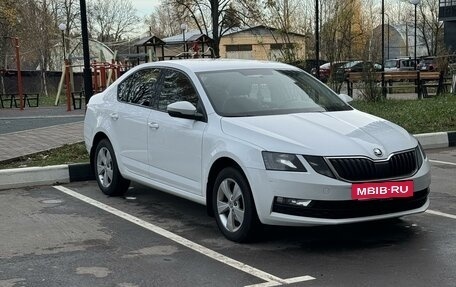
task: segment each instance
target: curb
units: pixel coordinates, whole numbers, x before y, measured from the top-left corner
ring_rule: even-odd
[[[424,149],[445,148],[449,147],[456,146],[456,131],[452,131],[450,132],[446,132],[428,133],[418,134],[414,135],[417,140],[419,140],[420,143]]]
[[[89,163],[80,163],[78,164],[60,165],[41,167],[17,168],[0,170],[0,190],[32,186],[41,185],[48,185],[90,180],[96,179]],[[414,135],[419,141],[424,149],[444,148],[456,146],[456,131],[445,132],[418,134]]]
[[[92,169],[89,163],[78,163],[80,164],[59,165],[40,167],[17,168],[0,170],[0,190],[42,185],[50,185],[66,183],[78,181],[92,180],[95,179]]]

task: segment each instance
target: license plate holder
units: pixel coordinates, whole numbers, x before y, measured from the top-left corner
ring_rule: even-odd
[[[414,184],[412,180],[408,181],[396,181],[376,182],[356,183],[352,184],[351,191],[351,196],[353,200],[383,199],[396,198],[403,198],[412,197],[414,192]]]

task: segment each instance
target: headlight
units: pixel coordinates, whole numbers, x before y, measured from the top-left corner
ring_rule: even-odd
[[[424,159],[428,158],[427,157],[426,153],[425,153],[424,149],[419,141],[418,142],[418,147]]]
[[[319,156],[314,156],[304,155],[304,157],[310,165],[317,173],[333,178],[335,178],[334,174],[333,173],[330,169],[323,157]]]
[[[418,146],[415,148],[415,152],[417,160],[417,168],[420,169],[422,165],[424,160],[426,159],[426,155],[420,143],[418,141]]]
[[[307,171],[295,154],[280,153],[263,151],[262,154],[264,163],[267,170],[290,171],[306,172]]]

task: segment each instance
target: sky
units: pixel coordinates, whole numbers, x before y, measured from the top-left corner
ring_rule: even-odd
[[[137,10],[138,11],[138,15],[142,16],[146,16],[153,12],[154,8],[160,4],[160,0],[131,0],[131,1],[133,5]]]

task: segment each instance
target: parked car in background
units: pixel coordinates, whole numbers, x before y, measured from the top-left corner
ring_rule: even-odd
[[[337,61],[330,63],[332,62],[326,63],[324,64],[319,67],[319,74],[317,77],[317,73],[316,68],[311,69],[311,74],[318,78],[323,82],[327,82],[330,77],[334,75],[332,74],[339,68],[347,63],[349,61]]]
[[[351,61],[338,68],[336,72],[336,80],[341,81],[343,81],[347,79],[349,73],[352,72],[378,72],[382,70],[382,66],[379,64],[368,61],[365,61],[358,60],[354,61]]]
[[[127,192],[131,180],[153,188],[151,192],[164,191],[207,206],[208,213],[214,216],[219,229],[228,239],[239,242],[248,240],[255,236],[261,224],[295,226],[318,225],[332,225],[381,220],[423,212],[429,207],[430,164],[418,141],[404,129],[390,122],[354,109],[347,103],[352,99],[346,95],[338,95],[311,75],[293,66],[280,63],[240,60],[201,59],[191,60],[160,61],[136,66],[124,74],[104,91],[91,97],[87,107],[84,125],[84,138],[98,185],[102,192],[109,196],[122,195]]]
[[[305,71],[310,73],[312,69],[316,67],[317,65],[317,60],[315,59],[305,59],[307,60],[294,61],[296,62],[288,63]],[[322,65],[328,62],[325,60],[319,59],[318,64],[318,65]]]
[[[419,62],[417,69],[421,71],[433,71],[438,70],[437,57],[426,57],[422,59]]]
[[[389,59],[385,61],[385,72],[398,71],[411,71],[415,70],[415,60],[409,57],[405,58]]]

